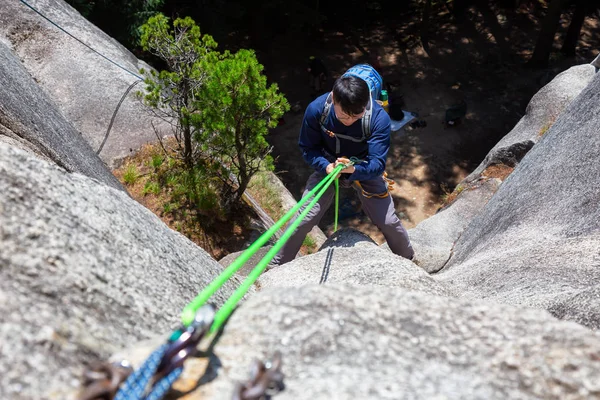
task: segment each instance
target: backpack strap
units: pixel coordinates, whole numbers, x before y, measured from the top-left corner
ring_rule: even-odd
[[[336,139],[336,156],[340,155],[340,138],[353,141],[354,142],[363,142],[368,140],[371,135],[371,120],[373,107],[372,100],[370,98],[365,111],[365,113],[361,119],[362,137],[358,138],[352,136],[341,134],[337,134],[325,128],[325,123],[330,113],[333,104],[332,97],[332,93],[329,93],[325,102],[324,108],[320,118],[320,122],[321,130],[327,135]]]

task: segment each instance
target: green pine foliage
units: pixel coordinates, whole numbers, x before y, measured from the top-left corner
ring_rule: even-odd
[[[289,110],[289,104],[275,84],[268,85],[261,66],[252,50],[240,50],[235,53],[216,51],[217,44],[210,35],[202,35],[200,29],[191,18],[177,19],[171,24],[168,18],[160,14],[151,18],[140,28],[141,36],[140,42],[144,50],[148,51],[164,60],[169,69],[158,72],[141,71],[145,76],[145,91],[139,94],[143,101],[153,112],[171,123],[176,144],[175,151],[190,173],[188,180],[199,167],[208,174],[209,179],[217,178],[226,184],[230,196],[225,200],[228,206],[238,202],[254,174],[261,170],[273,170],[273,160],[270,154],[271,148],[265,138],[270,128],[274,128],[284,113]],[[196,187],[196,194],[198,189],[196,184],[187,184],[187,188]],[[200,198],[208,197],[203,193]]]
[[[253,51],[249,50],[240,50],[234,54],[226,52],[215,65],[201,92],[206,105],[198,120],[194,121],[198,126],[196,139],[202,146],[203,151],[233,174],[237,180],[237,187],[234,191],[234,200],[238,200],[246,189],[253,175],[260,171],[273,169],[273,160],[270,154],[271,148],[265,138],[270,128],[276,127],[280,118],[290,107],[283,94],[279,93],[277,84],[267,85],[266,77],[262,74],[263,66],[259,64]],[[216,173],[224,173],[223,169],[217,168]],[[229,178],[223,175],[222,179]]]
[[[198,95],[208,76],[208,72],[220,57],[215,50],[217,44],[210,35],[202,35],[199,28],[191,18],[176,19],[171,26],[169,19],[161,14],[150,18],[140,29],[141,33],[140,43],[143,49],[152,53],[165,61],[169,70],[159,71],[161,73],[141,71],[145,76],[145,93],[141,94],[145,104],[154,109],[155,113],[172,123],[173,134],[177,142],[177,151],[189,169],[193,167],[198,158],[198,147],[192,140],[199,126],[192,123],[202,111],[204,105]]]

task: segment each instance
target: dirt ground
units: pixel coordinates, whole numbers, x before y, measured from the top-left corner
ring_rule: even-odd
[[[294,196],[299,199],[311,169],[304,163],[297,145],[298,135],[304,109],[312,99],[306,69],[309,55],[322,58],[331,73],[324,91],[330,90],[334,80],[349,67],[357,63],[370,61],[369,54],[381,55],[381,71],[384,81],[392,84],[392,96],[402,95],[405,110],[416,112],[428,126],[414,129],[408,127],[393,134],[386,170],[397,185],[392,193],[398,214],[406,228],[411,228],[437,211],[448,193],[477,166],[497,141],[509,132],[522,116],[531,97],[558,73],[573,65],[591,62],[598,53],[598,20],[591,17],[586,19],[576,59],[565,59],[552,55],[550,67],[544,70],[531,70],[524,65],[534,49],[542,10],[526,5],[511,12],[480,6],[469,9],[466,20],[457,25],[446,5],[433,6],[428,41],[422,41],[419,14],[391,17],[359,29],[325,28],[316,40],[283,35],[271,42],[267,51],[258,52],[259,61],[264,64],[267,77],[278,85],[296,111],[287,113],[279,127],[273,130],[268,139],[273,146],[277,173]],[[340,226],[352,226],[368,234],[379,243],[383,241],[382,235],[360,211],[356,195],[349,189],[341,192]],[[462,100],[466,101],[468,109],[467,115],[459,126],[447,128],[443,122],[446,109]],[[331,233],[333,226],[333,207],[319,226],[327,233]],[[570,21],[566,13],[555,41],[558,47]],[[495,17],[495,22],[489,20],[490,10]]]

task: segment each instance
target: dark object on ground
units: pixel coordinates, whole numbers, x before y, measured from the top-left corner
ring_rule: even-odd
[[[427,126],[427,124],[425,120],[419,120],[412,122],[410,125],[413,129],[425,127]]]
[[[461,102],[450,107],[446,110],[445,117],[445,123],[450,126],[454,126],[460,124],[461,120],[466,114],[467,110],[467,104],[463,99]]]
[[[398,101],[399,102],[391,102],[389,106],[389,115],[392,120],[398,121],[402,121],[404,117],[404,112],[402,109],[402,102]]]

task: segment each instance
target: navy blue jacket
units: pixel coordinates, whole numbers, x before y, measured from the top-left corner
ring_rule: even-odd
[[[327,165],[334,161],[338,157],[357,157],[368,162],[355,165],[355,172],[349,175],[345,174],[350,181],[360,181],[373,179],[380,175],[384,172],[388,150],[390,145],[390,118],[383,108],[376,102],[373,106],[373,113],[371,119],[371,137],[365,142],[354,142],[350,140],[340,138],[340,154],[335,155],[335,139],[323,132],[320,126],[320,119],[328,93],[326,93],[311,102],[307,108],[304,117],[299,138],[299,143],[304,160],[317,171],[325,174]],[[350,126],[345,126],[337,119],[333,106],[325,123],[325,128],[336,133],[361,138],[362,134],[361,120],[357,120]]]

